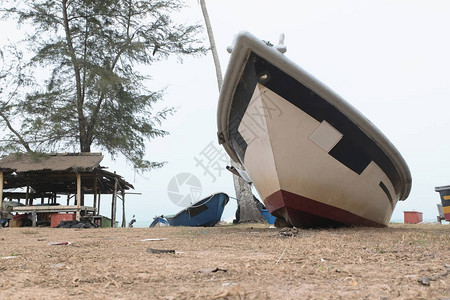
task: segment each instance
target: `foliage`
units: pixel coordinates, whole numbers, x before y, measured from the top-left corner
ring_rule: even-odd
[[[9,45],[0,51],[0,129],[3,133],[0,143],[0,153],[17,152],[23,150],[30,152],[32,151],[29,144],[20,133],[17,122],[14,121],[22,118],[22,111],[19,98],[22,97],[21,90],[33,85],[33,81],[24,69],[23,54],[13,45]]]
[[[104,150],[114,156],[122,153],[139,171],[147,170],[162,165],[145,159],[145,144],[147,140],[168,135],[161,127],[161,122],[174,112],[170,107],[157,112],[152,111],[152,105],[163,98],[163,91],[152,91],[146,88],[149,78],[136,71],[138,66],[148,65],[172,55],[193,55],[205,53],[205,49],[197,37],[201,25],[184,25],[174,23],[169,15],[183,8],[180,0],[157,0],[151,1],[129,0],[108,0],[104,1],[82,0],[35,0],[19,6],[15,1],[7,1],[2,4],[5,18],[16,17],[20,24],[31,24],[33,31],[26,40],[34,55],[28,66],[48,72],[48,78],[42,88],[34,90],[19,102],[23,112],[20,133],[33,149],[52,151],[78,147],[80,152],[90,152],[93,147]]]

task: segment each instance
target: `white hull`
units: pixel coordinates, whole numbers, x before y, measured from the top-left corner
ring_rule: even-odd
[[[301,226],[332,225],[336,224],[382,226],[387,225],[398,200],[407,198],[411,187],[411,179],[408,167],[394,146],[364,117],[341,98],[272,48],[265,45],[249,34],[243,34],[237,38],[220,97],[218,115],[219,140],[233,159],[241,162],[250,176],[257,190],[271,213],[286,220],[290,225]]]
[[[373,160],[361,174],[357,174],[332,157],[328,153],[341,137],[340,133],[325,121],[321,123],[316,120],[264,86],[257,84],[250,104],[239,127],[239,131],[247,143],[247,148],[243,162],[246,170],[252,179],[256,188],[262,199],[266,199],[271,195],[281,190],[305,197],[343,210],[382,225],[386,225],[389,221],[398,198],[395,194],[394,188],[386,175]],[[385,193],[379,186],[380,181],[385,184],[393,200],[392,204]],[[272,212],[281,208],[265,202]],[[329,217],[327,211],[323,211],[323,217]]]

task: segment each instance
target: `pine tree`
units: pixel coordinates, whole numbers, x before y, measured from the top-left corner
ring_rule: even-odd
[[[167,135],[166,131],[160,128],[161,121],[174,112],[171,107],[157,112],[152,111],[152,104],[164,98],[161,90],[153,91],[147,88],[149,78],[138,72],[136,66],[148,65],[172,55],[198,55],[206,52],[198,36],[201,26],[176,24],[169,15],[183,8],[180,0],[154,0],[150,1],[130,0],[32,0],[24,4],[13,1],[3,1],[0,7],[5,18],[17,18],[19,24],[29,24],[32,29],[26,41],[33,55],[28,67],[45,69],[49,74],[44,86],[31,92],[16,103],[21,108],[23,115],[18,133],[33,151],[45,152],[72,149],[87,152],[94,150],[105,150],[113,156],[121,154],[137,169],[142,171],[161,166],[159,162],[152,162],[145,159],[146,141]]]

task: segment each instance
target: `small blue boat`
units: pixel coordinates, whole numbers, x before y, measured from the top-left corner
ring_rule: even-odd
[[[216,193],[199,201],[184,209],[175,215],[165,216],[165,219],[169,222],[170,226],[187,226],[194,227],[198,226],[209,227],[215,226],[220,220],[222,216],[224,209],[225,205],[228,203],[229,199],[228,195],[224,193]]]
[[[149,229],[151,227],[160,227],[169,226],[169,225],[168,221],[163,217],[165,216],[155,216],[153,222],[149,225]]]
[[[271,214],[270,213],[267,209],[260,209],[262,215],[266,220],[269,224],[274,224],[274,223],[276,219],[276,217]]]

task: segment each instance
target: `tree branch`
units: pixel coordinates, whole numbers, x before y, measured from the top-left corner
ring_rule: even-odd
[[[30,147],[28,142],[26,142],[19,132],[15,130],[7,117],[0,110],[0,116],[5,122],[8,128],[18,139],[20,144],[26,149],[28,153],[32,153],[33,152]]]

